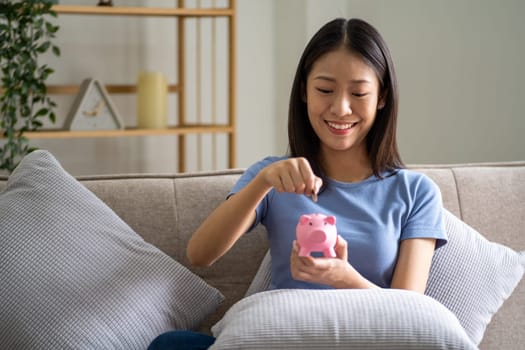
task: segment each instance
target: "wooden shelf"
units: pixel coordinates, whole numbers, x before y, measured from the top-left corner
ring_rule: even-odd
[[[227,134],[228,166],[231,168],[235,167],[236,149],[236,116],[235,99],[236,83],[235,68],[236,64],[235,51],[236,38],[235,34],[236,0],[229,0],[228,7],[198,8],[185,8],[185,0],[177,0],[174,7],[99,6],[69,5],[53,5],[52,9],[60,15],[132,16],[178,18],[177,25],[177,72],[178,82],[168,85],[168,92],[176,94],[178,104],[176,126],[163,129],[145,129],[127,128],[123,130],[109,130],[75,131],[59,129],[50,129],[23,133],[30,139],[67,139],[135,136],[151,136],[174,135],[178,138],[178,171],[182,172],[186,171],[186,164],[187,150],[186,135],[195,134]],[[212,124],[200,124],[196,125],[185,118],[188,92],[185,82],[185,73],[187,69],[185,52],[187,39],[186,35],[185,22],[186,18],[197,18],[197,22],[203,18],[224,18],[228,20],[226,49],[228,53],[228,59],[225,65],[228,72],[227,82],[229,94],[226,102],[228,110],[228,121],[223,126],[213,119]],[[79,90],[79,85],[48,85],[48,94],[69,95],[77,94]],[[132,94],[137,92],[136,85],[130,85],[106,84],[106,88],[110,94]],[[210,45],[215,46],[215,38]],[[200,41],[196,45],[200,47]]]
[[[76,94],[81,90],[79,85],[51,85],[47,87],[47,92],[50,94],[56,94],[71,95]],[[137,89],[136,85],[126,85],[106,84],[105,87],[108,93],[123,94],[136,93]],[[169,84],[168,87],[168,93],[177,93],[179,90],[179,86],[175,84]]]
[[[92,6],[70,5],[54,5],[53,10],[58,13],[65,14],[92,15],[104,15],[127,16],[143,16],[174,17],[230,17],[234,15],[234,10],[229,8],[192,9],[188,8],[164,8],[142,7],[112,6]]]
[[[40,131],[30,132],[23,133],[25,136],[32,139],[43,139],[86,138],[111,137],[138,136],[176,135],[189,134],[213,134],[220,133],[229,134],[234,132],[234,127],[227,125],[189,125],[185,126],[169,127],[165,129],[144,129],[128,128],[121,130],[100,130],[78,131],[74,131],[59,129],[44,129]]]

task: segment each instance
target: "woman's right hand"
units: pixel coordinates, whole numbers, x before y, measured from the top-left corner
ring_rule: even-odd
[[[259,175],[262,176],[265,182],[279,192],[286,192],[300,194],[311,196],[316,201],[317,194],[323,183],[321,178],[315,175],[307,159],[303,157],[298,157],[296,158],[289,158],[273,163],[262,169]]]
[[[288,192],[309,195],[315,201],[322,184],[322,180],[314,174],[308,161],[304,158],[290,158],[270,164],[264,168],[241,190],[217,207],[200,226],[193,235],[188,243],[187,256],[190,263],[196,266],[209,266],[226,253],[253,223],[256,217],[255,211],[257,206],[267,193],[273,188],[280,192]]]

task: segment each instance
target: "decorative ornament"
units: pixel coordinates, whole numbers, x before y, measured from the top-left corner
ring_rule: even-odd
[[[124,128],[124,124],[121,119],[117,110],[111,100],[103,84],[97,79],[90,78],[83,81],[78,94],[66,119],[65,128],[71,130],[116,130]]]

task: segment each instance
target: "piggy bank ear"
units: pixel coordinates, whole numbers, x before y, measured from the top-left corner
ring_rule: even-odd
[[[307,223],[311,220],[311,216],[307,215],[302,215],[299,220],[299,222],[301,225],[305,225]]]
[[[325,222],[326,222],[331,225],[335,225],[336,219],[336,217],[334,216],[329,216],[325,218]]]

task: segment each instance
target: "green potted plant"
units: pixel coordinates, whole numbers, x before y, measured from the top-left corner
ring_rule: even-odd
[[[0,93],[0,165],[0,169],[4,169],[10,172],[14,169],[22,157],[33,150],[23,132],[36,130],[43,126],[42,119],[48,118],[54,124],[56,118],[53,108],[57,106],[47,94],[46,80],[54,71],[45,64],[39,64],[38,58],[50,50],[55,55],[61,55],[58,46],[51,44],[59,28],[50,21],[50,17],[56,17],[56,13],[52,9],[52,0],[0,0],[0,68],[1,84]]]

